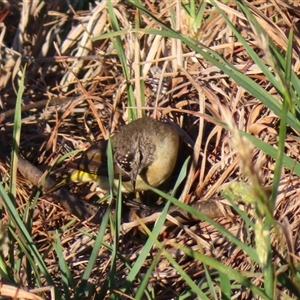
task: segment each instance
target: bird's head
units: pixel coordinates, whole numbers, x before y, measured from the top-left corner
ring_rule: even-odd
[[[129,148],[124,145],[122,147],[118,146],[115,150],[114,156],[116,162],[123,172],[125,172],[130,178],[132,185],[132,190],[135,190],[137,176],[146,170],[153,161],[153,154],[152,156],[153,151],[152,146],[144,144],[140,145],[137,140],[134,147],[133,145]]]

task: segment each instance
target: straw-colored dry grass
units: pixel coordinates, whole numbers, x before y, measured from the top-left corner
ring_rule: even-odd
[[[73,9],[63,1],[16,1],[2,2],[0,16],[2,21],[1,50],[0,104],[2,113],[9,112],[1,115],[1,139],[6,142],[12,140],[13,118],[9,111],[14,109],[20,74],[26,63],[25,91],[23,97],[22,129],[20,151],[22,156],[43,171],[48,170],[64,154],[74,149],[85,149],[95,141],[106,137],[130,119],[129,98],[126,79],[115,46],[110,38],[91,40],[112,31],[111,21],[106,1],[93,5],[86,3]],[[278,143],[279,118],[268,108],[216,67],[196,54],[179,40],[128,30],[135,27],[139,18],[141,28],[160,29],[156,21],[145,14],[139,14],[134,6],[124,1],[114,1],[114,11],[121,29],[126,31],[120,35],[124,47],[138,113],[160,118],[169,118],[179,125],[186,140],[193,140],[193,151],[184,143],[180,157],[185,158],[190,154],[194,155],[185,184],[177,195],[187,203],[200,199],[220,198],[219,191],[229,186],[230,182],[248,180],[240,166],[241,156],[239,149],[231,147],[231,134],[213,121],[212,117],[227,123],[229,113],[238,129],[250,133],[272,146]],[[265,89],[279,101],[279,95],[233,34],[220,14],[210,5],[205,8],[204,21],[200,27],[196,26],[180,4],[175,1],[151,1],[144,5],[160,20],[186,36],[193,38],[214,50]],[[75,279],[80,279],[89,259],[94,241],[81,232],[88,232],[93,236],[97,234],[99,227],[92,223],[76,219],[59,205],[48,201],[42,196],[38,201],[33,220],[32,236],[40,252],[47,253],[46,265],[58,287],[61,280],[57,255],[52,246],[55,230],[59,230],[65,259],[69,265]],[[180,228],[169,228],[158,238],[194,282],[200,286],[205,279],[203,265],[174,248],[173,241],[215,258],[236,270],[254,272],[256,267],[250,264],[245,254],[206,221]],[[278,194],[275,215],[282,228],[283,237],[287,242],[287,246],[274,235],[272,244],[278,252],[275,263],[282,264],[281,257],[288,250],[295,264],[299,263],[300,245],[298,232],[300,219],[299,190],[299,178],[287,169],[283,169]],[[249,8],[282,52],[287,50],[287,32],[292,26],[295,30],[293,61],[293,71],[299,75],[300,62],[298,57],[300,42],[297,27],[300,9],[282,1],[251,1]],[[157,299],[174,299],[190,288],[166,258],[162,254],[148,285],[149,289],[153,288]],[[225,4],[219,3],[234,25],[263,60],[264,52],[244,15],[239,11],[234,3]],[[268,191],[273,181],[275,161],[258,149],[253,149],[250,158],[252,169]],[[119,251],[131,263],[136,260],[147,238],[134,227],[120,238]],[[110,270],[111,251],[102,246],[90,280],[96,290],[100,291]],[[244,232],[244,223],[240,217],[230,215],[216,220],[239,239],[253,246],[253,232]],[[21,215],[27,202],[35,193],[30,182],[19,175],[17,185],[17,203]],[[286,154],[298,162],[299,144],[297,134],[290,129],[286,141]],[[99,197],[90,194],[89,188],[81,185],[71,185],[72,191],[88,201],[93,201]],[[118,259],[115,294],[122,285],[128,269],[122,261]],[[245,288],[236,293],[232,298],[241,299],[254,299],[250,291]],[[7,178],[10,167],[2,161],[0,167],[1,179]],[[152,261],[150,257],[138,274],[143,278]],[[20,280],[20,287],[30,290],[25,274]],[[107,231],[103,241],[111,245],[114,237]],[[162,73],[152,76],[149,69],[157,65]],[[166,85],[166,93],[156,92],[158,85]],[[52,176],[57,176],[66,169],[64,165]],[[263,277],[257,277],[256,285],[261,286]],[[9,222],[3,210],[3,224]],[[159,248],[152,251],[153,258],[159,253]],[[53,99],[59,97],[63,100],[53,103]],[[133,287],[130,294],[133,298],[136,291]],[[141,81],[145,82],[145,90],[141,89]],[[65,97],[72,97],[73,101],[65,101]],[[160,83],[153,83],[153,77],[157,79]],[[250,207],[248,213],[253,216]]]

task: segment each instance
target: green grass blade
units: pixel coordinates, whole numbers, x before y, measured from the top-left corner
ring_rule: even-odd
[[[82,299],[82,297],[89,297],[90,291],[88,281],[89,279],[96,262],[98,255],[100,249],[102,245],[103,238],[105,234],[107,227],[110,213],[110,209],[107,209],[107,210],[102,220],[102,222],[96,239],[95,242],[92,253],[91,253],[89,261],[83,275],[81,279],[81,282],[76,292],[75,299]],[[101,293],[106,294],[107,291],[104,286],[102,290],[101,288]]]
[[[69,299],[71,298],[70,289],[74,289],[75,288],[75,284],[74,279],[66,261],[65,261],[62,247],[59,234],[56,230],[56,232],[54,236],[56,241],[56,242],[52,244],[57,254],[58,259],[59,263],[59,267],[61,274],[63,287],[64,291],[64,295],[65,299]]]
[[[273,299],[267,296],[262,289],[257,287],[253,284],[251,282],[247,277],[243,275],[239,272],[227,266],[226,266],[218,261],[203,254],[201,254],[185,247],[183,247],[179,245],[174,244],[174,246],[193,258],[198,260],[221,272],[232,280],[238,281],[239,282],[245,287],[249,288],[254,294],[260,296],[262,300],[263,299],[269,300]]]

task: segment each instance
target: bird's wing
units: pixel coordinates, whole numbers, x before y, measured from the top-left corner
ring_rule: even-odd
[[[96,144],[92,146],[82,153],[81,157],[78,158],[68,164],[70,168],[86,172],[92,174],[96,174],[100,176],[104,176],[108,177],[108,164],[106,151],[108,142],[105,140],[100,140]],[[130,181],[130,177],[119,168],[117,164],[114,163],[114,178],[118,180],[120,173],[122,176],[122,181]]]

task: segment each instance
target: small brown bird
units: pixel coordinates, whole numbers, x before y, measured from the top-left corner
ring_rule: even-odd
[[[144,191],[148,189],[148,185],[156,187],[165,182],[170,176],[174,169],[177,160],[179,144],[179,136],[175,128],[169,124],[160,122],[151,118],[145,117],[136,120],[127,125],[118,133],[111,137],[114,163],[114,191],[116,191],[119,183],[119,175],[122,175],[122,192]],[[95,181],[102,190],[109,190],[107,159],[106,151],[108,142],[103,140],[92,146],[83,153],[81,158],[73,163],[75,171],[71,176],[70,180],[74,182],[88,182]]]

